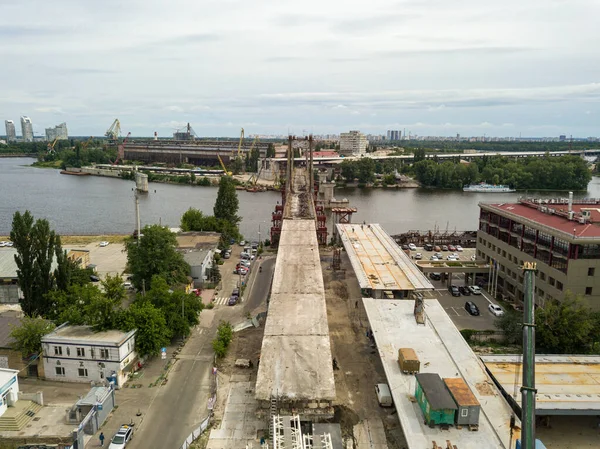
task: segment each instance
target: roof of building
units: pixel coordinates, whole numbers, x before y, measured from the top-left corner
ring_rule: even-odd
[[[17,376],[19,371],[7,368],[0,368],[0,388],[4,387],[9,381]]]
[[[533,227],[544,227],[551,231],[563,233],[567,239],[593,238],[600,238],[600,202],[596,203],[592,202],[598,200],[586,200],[586,202],[579,200],[574,201],[572,208],[576,216],[585,210],[589,212],[591,219],[585,223],[580,223],[577,219],[571,220],[568,217],[568,205],[560,200],[560,203],[544,203],[536,204],[529,201],[522,201],[518,203],[480,203],[480,206],[499,213],[504,216],[510,215],[522,220],[528,220]],[[550,208],[555,211],[552,214]]]
[[[17,250],[13,247],[2,247],[0,250],[0,279],[17,279],[17,266],[14,257],[17,253]],[[56,257],[54,256],[51,269],[54,270],[56,267]]]
[[[364,297],[363,302],[382,362],[388,383],[409,448],[431,447],[431,441],[448,440],[462,449],[472,449],[485,447],[504,448],[509,447],[511,409],[497,389],[487,373],[483,364],[471,349],[437,300],[425,300],[425,324],[417,324],[414,314],[414,302],[406,300],[380,300]],[[420,360],[420,373],[435,373],[442,377],[462,377],[481,404],[481,411],[478,432],[467,432],[451,427],[448,431],[430,427],[424,423],[422,411],[414,399],[416,384],[416,376],[403,374],[397,360],[398,348],[412,347]]]
[[[429,280],[390,236],[383,229],[379,224],[337,224],[337,229],[349,258],[361,288],[381,290],[433,290],[433,286]]]
[[[211,250],[212,249],[196,249],[186,250],[183,254],[184,260],[191,266],[198,266],[202,265],[205,261]]]
[[[444,378],[443,380],[447,387],[450,391],[452,396],[456,402],[460,406],[479,406],[480,404],[468,386],[462,378]]]
[[[268,400],[273,396],[286,400],[296,401],[305,400],[333,400],[335,396],[335,388],[323,281],[314,220],[284,220],[279,244],[271,295],[261,351],[261,359],[256,384],[256,398],[260,400]]]
[[[42,339],[42,343],[53,342],[58,342],[73,343],[78,342],[95,343],[120,345],[129,339],[136,331],[125,332],[118,330],[110,330],[98,332],[94,331],[91,326],[80,326],[64,325],[57,328],[52,332],[46,335]]]
[[[414,375],[419,384],[420,384],[423,391],[431,408],[436,410],[443,409],[450,409],[454,410],[458,408],[455,403],[440,376],[436,373],[418,373]]]
[[[220,238],[220,234],[213,232],[182,232],[177,235],[177,244],[179,248],[194,248],[215,247],[218,245]]]
[[[91,388],[85,396],[77,401],[76,405],[95,405],[98,403],[102,403],[107,395],[111,392],[111,388],[101,386],[97,386]]]
[[[536,414],[541,415],[571,414],[576,415],[600,415],[600,356],[564,355],[535,355],[535,385],[537,390],[536,401]],[[481,358],[494,379],[509,396],[513,396],[515,391],[515,381],[517,385],[517,396],[515,400],[519,408],[521,403],[520,388],[522,384],[522,355],[486,355]]]
[[[11,335],[12,329],[15,327],[19,327],[21,322],[21,318],[13,316],[0,316],[0,348],[11,348],[14,341]]]

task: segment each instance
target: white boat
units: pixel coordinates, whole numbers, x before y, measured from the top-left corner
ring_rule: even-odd
[[[468,192],[473,192],[494,193],[508,193],[517,191],[506,185],[492,185],[482,182],[483,183],[467,185],[463,187],[463,191]]]

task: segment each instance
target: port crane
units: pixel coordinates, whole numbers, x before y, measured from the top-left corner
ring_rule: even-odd
[[[125,145],[128,141],[131,135],[131,131],[130,133],[129,131],[127,135],[121,144],[118,144],[117,149],[117,156],[115,160],[114,161],[110,161],[112,165],[116,165],[119,161],[124,159],[124,149]]]
[[[52,143],[48,143],[47,149],[47,153],[50,154],[54,154],[55,152],[54,148],[56,144],[59,139],[57,138],[56,137]]]
[[[105,135],[109,140],[110,141],[114,141],[114,142],[118,141],[118,139],[121,133],[121,127],[120,122],[118,118],[116,118],[112,124],[106,132]]]
[[[219,153],[217,151],[217,156],[221,166],[224,172],[224,174],[228,176],[232,176],[232,172],[228,171]]]

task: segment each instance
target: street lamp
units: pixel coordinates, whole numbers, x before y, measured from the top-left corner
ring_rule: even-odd
[[[268,223],[264,220],[261,222],[259,222],[258,229],[258,240],[260,246],[261,240],[261,223]]]

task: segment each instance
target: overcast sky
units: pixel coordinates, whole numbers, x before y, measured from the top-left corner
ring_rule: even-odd
[[[36,132],[43,133],[46,127],[66,121],[71,135],[102,135],[118,116],[124,133],[167,136],[188,121],[199,136],[235,136],[243,126],[247,134],[332,133],[353,129],[382,134],[388,129],[402,129],[420,135],[555,136],[565,134],[580,137],[599,136],[600,102],[600,0],[505,0],[498,2],[475,0],[305,0],[301,1],[243,0],[0,0],[0,119],[18,120],[20,115],[30,115]]]

